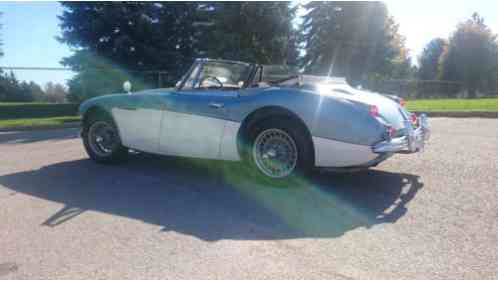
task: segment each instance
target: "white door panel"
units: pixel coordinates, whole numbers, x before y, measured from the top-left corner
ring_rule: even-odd
[[[157,153],[159,146],[159,133],[162,114],[162,110],[152,109],[143,109],[139,108],[131,110],[126,109],[114,108],[112,111],[113,116],[117,124],[120,134],[121,140],[124,146],[146,152]]]
[[[161,133],[160,134],[160,153],[170,155],[201,158],[215,159],[219,159],[221,137],[224,129],[225,120],[197,115],[168,111],[164,111]]]

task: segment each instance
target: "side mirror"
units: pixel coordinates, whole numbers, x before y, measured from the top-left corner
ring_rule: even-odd
[[[123,87],[124,91],[128,93],[129,94],[131,94],[132,85],[130,81],[126,81],[123,83]]]

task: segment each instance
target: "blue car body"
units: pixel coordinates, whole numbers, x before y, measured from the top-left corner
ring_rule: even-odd
[[[128,93],[100,96],[86,101],[80,107],[80,114],[85,117],[92,109],[98,108],[107,112],[113,117],[124,146],[138,150],[161,154],[228,160],[241,160],[240,137],[248,121],[264,112],[283,112],[301,121],[313,142],[315,166],[340,168],[349,167],[365,167],[374,165],[396,152],[414,152],[420,149],[420,135],[415,144],[409,142],[409,134],[416,130],[410,122],[408,112],[391,98],[375,93],[358,90],[348,86],[344,80],[323,78],[325,87],[300,81],[259,85],[253,82],[245,82],[243,87],[231,89],[185,89],[180,86],[186,83],[184,78],[175,88],[147,90],[130,94]],[[405,138],[405,144],[396,148],[384,148],[394,140]],[[200,59],[193,64],[201,65],[212,60]],[[394,135],[386,136],[386,128],[393,128]],[[379,115],[373,116],[371,110],[373,105],[378,111]],[[384,144],[383,150],[375,151],[375,147]],[[428,132],[425,119],[423,131]],[[254,75],[251,80],[256,82]]]

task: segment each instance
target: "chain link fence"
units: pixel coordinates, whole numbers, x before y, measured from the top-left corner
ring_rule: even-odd
[[[146,85],[153,88],[161,88],[169,86],[175,82],[174,77],[170,75],[168,71],[162,70],[154,70],[138,71],[133,70],[129,71],[125,71],[130,75],[145,82]],[[15,75],[16,74],[23,71],[39,71],[62,72],[72,72],[77,73],[72,70],[73,69],[61,67],[28,67],[6,66],[0,66],[0,70],[4,70],[2,71],[7,72],[13,71]],[[103,75],[111,71],[118,71],[123,72],[123,70],[117,68],[111,69],[107,68],[105,69],[91,68],[86,70],[99,73],[99,72]]]
[[[379,81],[367,81],[361,85],[364,87],[378,92],[396,95],[408,99],[446,98],[453,98],[464,97],[467,95],[463,84],[458,82],[435,80],[381,80]]]
[[[409,99],[454,98],[469,98],[468,92],[463,83],[451,81],[433,80],[379,80],[377,81],[366,81],[361,85],[365,88],[378,92],[396,95]],[[476,97],[490,97],[498,95],[498,88],[484,85],[483,89],[489,89],[487,90],[477,90]]]
[[[46,101],[50,102],[50,97],[54,96],[48,88],[48,82],[52,82],[51,85],[62,84],[65,88],[63,96],[57,95],[57,102],[64,100],[67,102],[80,102],[90,97],[107,93],[123,92],[122,84],[127,80],[132,82],[133,86],[133,91],[138,91],[148,89],[169,87],[174,86],[176,78],[167,71],[161,70],[149,70],[145,71],[125,70],[111,67],[101,68],[88,68],[82,69],[80,73],[86,73],[83,75],[79,75],[70,68],[58,67],[29,67],[7,66],[0,66],[3,74],[7,78],[6,87],[0,86],[0,91],[9,91],[5,93],[0,92],[0,102],[4,100],[21,102],[27,100],[34,99],[34,101]],[[36,82],[37,88],[29,81],[24,81],[26,79]],[[10,72],[14,74],[15,80],[11,77]],[[1,99],[2,96],[9,97],[8,99]],[[46,81],[48,76],[53,81]],[[29,84],[22,84],[23,81],[28,83]],[[32,98],[24,98],[25,95]],[[24,93],[27,91],[31,91],[31,93]],[[47,72],[54,74],[47,74]]]
[[[466,98],[468,94],[463,84],[459,82],[435,80],[368,80],[361,83],[362,87],[378,92],[383,93],[397,95],[407,99],[453,98]],[[116,92],[122,91],[122,83],[127,80],[138,82],[133,86],[135,90],[151,89],[158,88],[173,87],[178,77],[171,75],[168,71],[160,70],[136,71],[123,71],[122,69],[112,68],[100,69],[95,68],[86,70],[91,70],[98,78],[105,80],[114,80],[112,92]],[[16,73],[23,71],[40,71],[63,72],[72,71],[72,69],[60,67],[23,67],[1,66],[0,67],[4,72],[12,71]],[[90,79],[89,81],[85,81],[79,91],[83,91],[82,96],[90,96],[84,91],[91,91],[94,81]],[[478,92],[478,97],[489,96],[497,96],[498,90],[485,92]],[[119,75],[114,74],[119,73]]]

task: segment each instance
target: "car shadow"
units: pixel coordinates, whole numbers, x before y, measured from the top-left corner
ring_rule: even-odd
[[[278,187],[249,180],[243,165],[235,163],[161,157],[139,154],[129,161],[120,165],[99,165],[88,159],[84,159],[53,164],[34,171],[29,171],[0,176],[0,184],[13,191],[64,204],[63,208],[39,224],[50,227],[56,227],[63,223],[69,223],[79,215],[88,210],[126,217],[161,226],[163,231],[174,231],[194,236],[209,241],[224,239],[239,239],[250,240],[313,237],[338,237],[351,230],[383,223],[394,223],[407,212],[406,205],[423,185],[415,175],[394,173],[377,170],[348,174],[320,174],[307,179],[299,179],[285,187]]]
[[[14,131],[0,132],[0,144],[24,144],[36,142],[40,141],[53,140],[61,140],[78,138],[79,129],[75,128],[71,128],[67,129],[40,130],[26,131]]]

